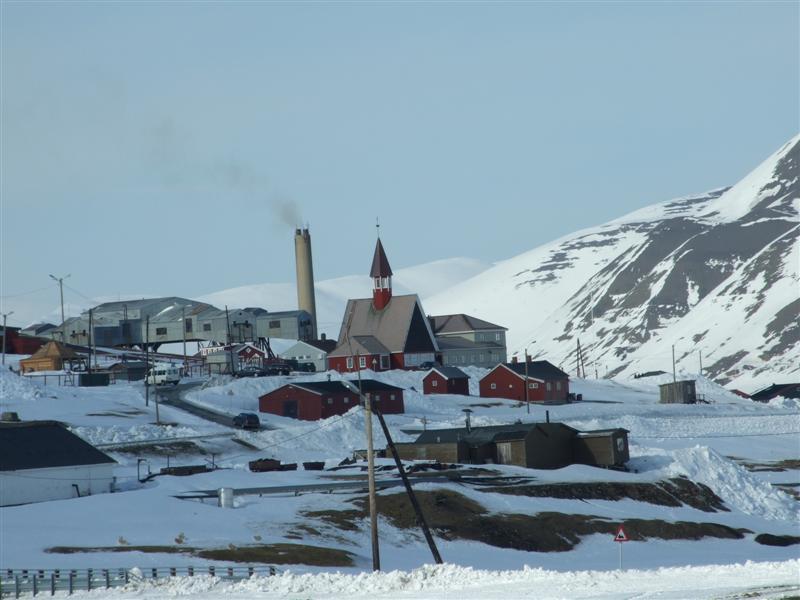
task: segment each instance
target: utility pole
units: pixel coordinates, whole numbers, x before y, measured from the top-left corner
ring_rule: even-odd
[[[186,341],[186,330],[185,311],[185,307],[182,307],[182,317],[183,339],[184,371],[184,376],[186,371],[188,360],[187,362]]]
[[[227,352],[229,371],[232,376],[233,374],[233,350],[231,340],[231,333],[229,316],[228,305],[225,306],[226,322],[227,338],[227,342],[225,351]]]
[[[7,332],[6,324],[7,320],[7,317],[11,315],[15,311],[11,311],[7,313],[2,313],[3,321],[3,333],[2,356],[2,365],[6,364],[5,363],[6,346]]]
[[[89,309],[89,313],[88,344],[89,355],[88,366],[87,368],[89,373],[91,373],[92,363],[92,344],[93,338],[92,334],[93,322],[93,309]]]
[[[676,400],[677,393],[676,376],[675,353],[675,347],[673,343],[672,348],[672,359],[673,377],[672,400],[674,403]]]
[[[146,318],[145,347],[145,354],[146,372],[145,379],[146,401],[146,406],[149,406],[149,389],[150,385],[148,379],[152,373],[153,384],[155,384],[155,374],[152,369],[149,362],[149,314]]]
[[[702,351],[700,350],[698,350],[699,360],[699,374],[702,378],[703,373],[702,358]]]
[[[581,374],[580,369],[580,343],[578,338],[577,342],[576,355],[577,373],[576,377],[580,378]]]
[[[524,396],[526,404],[527,413],[530,414],[530,409],[529,394],[528,387],[529,389],[528,370],[529,356],[527,346],[524,351],[525,367],[525,371]]]
[[[57,282],[58,282],[60,290],[61,319],[61,323],[62,331],[61,330],[62,342],[66,341],[65,340],[65,334],[63,329],[63,325],[65,320],[64,306],[63,291],[63,280],[70,277],[71,274],[67,274],[65,277],[58,278],[51,274],[48,276]]]
[[[373,435],[372,430],[372,415],[370,394],[363,395],[360,368],[358,370],[358,386],[359,394],[364,400],[367,447],[368,469],[368,491],[371,531],[371,535],[373,566],[373,571],[380,571],[380,556],[378,539],[377,518],[374,461]],[[356,359],[360,359],[360,353],[356,355]]]

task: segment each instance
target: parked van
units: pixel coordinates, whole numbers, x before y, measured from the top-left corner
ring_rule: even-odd
[[[145,381],[146,385],[162,385],[171,384],[176,385],[180,382],[181,371],[180,367],[167,364],[168,365],[156,365],[149,371]]]

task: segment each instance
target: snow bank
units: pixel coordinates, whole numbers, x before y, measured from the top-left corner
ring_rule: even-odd
[[[730,506],[734,507],[744,513],[766,519],[796,523],[800,518],[800,511],[797,502],[784,493],[773,488],[770,484],[755,477],[744,468],[727,459],[708,447],[697,446],[690,448],[678,449],[673,452],[674,461],[667,469],[672,476],[685,475],[691,480],[708,486]]]
[[[0,403],[4,404],[12,401],[16,402],[34,400],[41,396],[40,390],[29,380],[21,376],[4,369],[0,369]]]
[[[256,577],[238,582],[227,582],[208,576],[153,581],[143,580],[117,590],[101,590],[95,593],[104,597],[127,597],[154,598],[190,596],[199,600],[214,598],[453,598],[471,599],[476,598],[626,598],[635,597],[684,598],[713,598],[753,590],[787,591],[796,589],[800,560],[781,562],[747,562],[742,564],[695,567],[665,568],[649,571],[636,570],[603,572],[593,571],[559,572],[527,567],[517,571],[488,571],[448,564],[435,566],[429,565],[410,571],[371,572],[352,575],[340,573],[297,574],[286,572],[270,577]]]
[[[165,426],[150,424],[141,424],[128,427],[118,426],[109,427],[95,426],[79,426],[69,428],[76,434],[93,445],[146,441],[167,438],[186,437],[200,435],[197,430],[189,427],[169,425]]]

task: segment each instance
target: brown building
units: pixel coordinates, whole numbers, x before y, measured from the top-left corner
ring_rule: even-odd
[[[445,463],[483,464],[488,463],[507,464],[539,469],[558,469],[576,463],[604,467],[623,467],[629,458],[628,451],[627,430],[619,429],[585,432],[580,432],[562,423],[547,422],[543,423],[523,423],[483,427],[431,430],[425,431],[412,443],[395,444],[400,458],[406,460],[433,460]]]
[[[427,373],[423,379],[423,394],[452,394],[469,395],[469,376],[458,368],[446,366],[438,366],[433,368]]]
[[[660,397],[660,403],[695,404],[698,400],[696,395],[695,380],[683,380],[659,385]]]
[[[557,401],[567,401],[569,396],[569,375],[546,360],[536,361],[529,360],[526,362],[516,362],[499,364],[479,381],[480,397],[504,398],[513,400],[534,402]]]
[[[41,371],[62,371],[65,367],[74,368],[77,366],[85,364],[85,359],[79,355],[72,349],[57,341],[51,341],[43,346],[30,357],[19,362],[20,368],[22,373]]]
[[[340,381],[320,381],[316,382],[296,382],[288,384],[261,396],[259,400],[259,411],[302,420],[317,420],[343,414],[359,404],[360,399],[357,392],[346,386]],[[369,394],[373,408],[385,414],[399,414],[404,412],[403,389],[374,380],[365,379],[361,381],[362,393]],[[349,383],[357,385],[355,381]]]

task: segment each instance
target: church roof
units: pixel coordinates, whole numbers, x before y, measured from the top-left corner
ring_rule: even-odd
[[[394,296],[382,310],[375,309],[371,298],[349,300],[346,307],[337,347],[329,356],[352,356],[349,346],[353,345],[353,351],[364,351],[368,348],[380,349],[382,353],[408,352],[417,353],[438,351],[438,347],[422,310],[418,297],[413,295]]]
[[[374,278],[379,277],[391,277],[393,274],[381,242],[379,237],[376,244],[371,270],[369,275]]]

